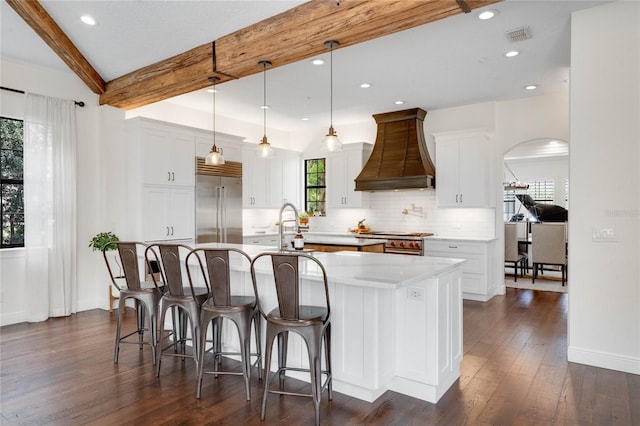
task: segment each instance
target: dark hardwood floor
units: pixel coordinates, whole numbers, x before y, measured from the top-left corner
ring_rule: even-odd
[[[386,393],[373,403],[367,403],[335,392],[332,403],[323,395],[321,418],[323,424],[342,425],[378,424],[383,425],[640,425],[640,376],[567,362],[567,294],[508,289],[506,296],[497,296],[487,303],[464,301],[464,354],[460,379],[436,405],[392,392]],[[99,309],[33,324],[17,324],[0,328],[0,379],[2,424],[39,425],[74,425],[157,424],[205,425],[313,424],[314,415],[311,400],[307,398],[270,396],[265,423],[259,420],[261,389],[257,379],[253,379],[252,400],[245,402],[242,380],[235,376],[205,377],[201,400],[195,399],[195,372],[192,360],[164,359],[160,379],[155,377],[148,345],[142,352],[134,345],[121,346],[119,365],[113,364],[112,353],[117,315]],[[288,379],[290,389],[302,389],[308,384]],[[133,311],[127,311],[126,322],[134,322]],[[231,361],[224,361],[230,366],[237,366]]]

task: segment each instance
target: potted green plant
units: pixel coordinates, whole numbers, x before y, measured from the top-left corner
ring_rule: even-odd
[[[102,251],[106,247],[107,251],[116,249],[116,245],[111,243],[119,241],[119,237],[115,234],[111,232],[101,232],[94,236],[90,241],[89,246],[95,251]]]

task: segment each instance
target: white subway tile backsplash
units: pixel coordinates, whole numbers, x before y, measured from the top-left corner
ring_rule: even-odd
[[[495,238],[495,209],[489,208],[435,208],[435,190],[401,190],[366,193],[370,207],[365,209],[333,209],[328,211],[326,217],[310,217],[309,230],[319,232],[336,232],[343,233],[356,226],[361,219],[366,219],[366,223],[374,230],[405,232],[431,232],[442,236],[484,238]],[[244,209],[244,234],[252,233],[252,227],[273,224],[277,221],[278,210],[250,210]],[[407,214],[402,214],[405,209]]]

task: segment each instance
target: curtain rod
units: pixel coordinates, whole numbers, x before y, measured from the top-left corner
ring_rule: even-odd
[[[25,94],[25,91],[11,88],[0,86],[0,89],[16,93]],[[76,101],[74,100],[75,105],[79,106],[80,107],[84,107],[85,105],[86,104],[82,101]]]

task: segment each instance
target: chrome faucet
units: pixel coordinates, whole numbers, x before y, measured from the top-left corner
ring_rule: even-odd
[[[283,223],[286,222],[296,222],[296,230],[299,229],[299,215],[297,209],[292,203],[286,202],[281,206],[279,213],[279,250],[282,250],[288,246],[285,241]],[[291,220],[291,219],[283,221],[282,219],[283,213],[286,207],[290,207],[294,211],[295,219]]]

